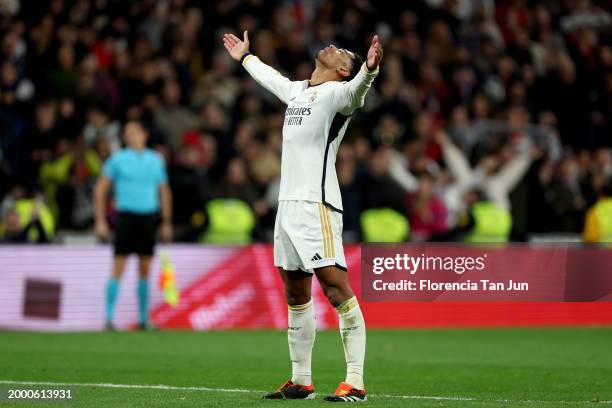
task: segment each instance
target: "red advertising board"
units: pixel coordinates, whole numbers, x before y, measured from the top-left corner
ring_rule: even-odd
[[[244,248],[230,256],[211,271],[181,289],[181,301],[177,307],[161,304],[153,312],[153,320],[161,327],[202,330],[236,328],[283,328],[286,323],[286,308],[281,280],[273,265],[271,245],[253,245]],[[516,302],[512,301],[496,302],[379,302],[368,302],[361,298],[361,305],[368,326],[374,328],[441,327],[524,326],[593,325],[612,325],[612,302]],[[345,247],[350,280],[356,293],[361,297],[361,248],[357,244]],[[314,287],[313,294],[317,310],[317,323],[319,328],[334,327],[337,323],[336,313],[323,296],[319,288]],[[537,252],[538,248],[528,249]]]
[[[260,328],[285,328],[287,319],[287,308],[284,297],[284,291],[281,279],[273,264],[272,247],[267,245],[253,245],[241,249],[181,290],[179,304],[175,307],[163,303],[152,311],[152,320],[160,327],[201,330],[243,328],[251,329]],[[337,320],[336,312],[328,303],[316,281],[313,293],[317,316],[317,323],[319,328],[335,327]]]

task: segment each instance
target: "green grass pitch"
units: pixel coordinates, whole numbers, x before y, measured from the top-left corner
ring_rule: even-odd
[[[338,382],[343,379],[344,357],[337,331],[318,332],[314,351],[313,374],[318,396],[315,401],[263,401],[261,392],[278,387],[290,374],[285,332],[270,331],[187,332],[153,332],[99,333],[36,333],[0,332],[0,387],[5,395],[8,388],[72,388],[75,399],[69,403],[17,402],[13,406],[136,407],[288,407],[325,406],[322,395],[333,391]],[[366,367],[366,386],[370,400],[367,407],[537,407],[612,406],[612,328],[576,328],[572,329],[498,329],[369,331]],[[65,383],[69,386],[11,384],[6,381]],[[3,394],[0,406],[10,406]],[[241,393],[227,390],[240,389]]]

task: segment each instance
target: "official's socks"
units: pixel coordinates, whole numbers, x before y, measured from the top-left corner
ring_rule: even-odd
[[[138,282],[138,288],[137,293],[138,291],[139,311],[139,324],[146,324],[148,321],[148,300],[149,294],[148,283],[147,279],[140,278]]]
[[[111,277],[107,282],[106,291],[106,321],[111,322],[113,318],[115,305],[116,304],[119,288],[119,281],[116,279]]]

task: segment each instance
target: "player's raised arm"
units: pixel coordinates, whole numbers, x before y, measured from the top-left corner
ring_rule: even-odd
[[[291,93],[292,82],[277,71],[264,63],[255,56],[249,53],[249,48],[250,44],[247,30],[245,30],[243,40],[241,40],[233,34],[226,33],[223,37],[223,42],[226,49],[232,58],[241,63],[250,75],[260,84],[265,88],[277,96],[283,103],[288,103]]]
[[[371,45],[368,51],[366,62],[359,69],[357,74],[347,85],[343,91],[342,105],[343,112],[349,114],[354,110],[362,106],[364,102],[365,96],[379,71],[379,65],[383,57],[383,48],[380,42],[378,35],[374,35]]]

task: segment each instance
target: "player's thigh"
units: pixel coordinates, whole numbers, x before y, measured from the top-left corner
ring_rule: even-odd
[[[274,237],[274,265],[285,270],[290,271],[304,269],[302,263],[291,238],[287,230],[287,224],[291,224],[291,220],[294,216],[295,206],[295,202],[285,201],[280,201],[275,222]]]
[[[343,251],[342,240],[342,214],[333,211],[321,203],[302,201],[300,205],[300,210],[292,220],[288,229],[291,239],[306,270],[310,271],[327,266],[336,266],[342,269],[347,269]]]
[[[284,284],[287,303],[292,306],[297,305],[301,305],[309,302],[311,298],[312,274],[299,270],[286,270],[280,267],[278,269]]]
[[[327,247],[331,254],[330,258],[334,262],[327,262],[313,269],[326,297],[333,306],[338,306],[343,302],[353,297],[354,293],[349,282],[346,261],[344,254],[344,247],[342,243],[342,214],[323,205],[321,207],[321,217],[323,225],[328,231],[326,236],[328,242]]]

